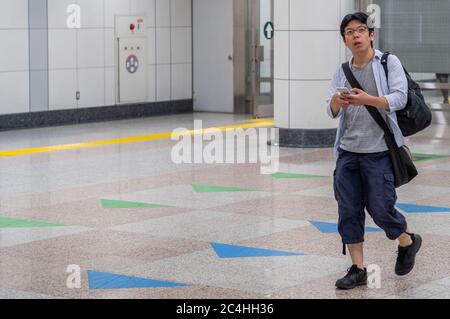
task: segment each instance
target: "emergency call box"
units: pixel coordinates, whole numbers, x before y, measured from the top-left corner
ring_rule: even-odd
[[[116,49],[117,91],[116,98],[118,104],[143,102],[147,101],[147,33],[144,16],[116,16],[115,25]]]

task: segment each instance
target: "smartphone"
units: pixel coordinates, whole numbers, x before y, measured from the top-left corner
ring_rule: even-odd
[[[353,94],[352,93],[347,87],[339,87],[335,90],[338,90],[336,91],[342,94],[343,93]]]

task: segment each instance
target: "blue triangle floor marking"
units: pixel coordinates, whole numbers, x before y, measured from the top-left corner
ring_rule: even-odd
[[[450,213],[450,208],[444,207],[429,206],[417,205],[402,203],[397,203],[396,206],[399,209],[407,213]]]
[[[314,221],[310,221],[311,224],[315,227],[322,233],[338,233],[338,225],[334,223],[326,222]],[[374,232],[383,232],[383,230],[379,228],[369,227],[365,227],[365,232],[369,233]]]
[[[216,243],[211,243],[211,245],[215,251],[217,255],[221,258],[235,258],[258,257],[265,257],[288,256],[301,256],[306,254],[295,253],[283,251],[274,250],[257,248],[226,244]]]
[[[88,272],[89,289],[125,289],[148,288],[177,287],[189,286],[191,285],[172,282],[161,281],[129,276],[95,271],[90,270]]]

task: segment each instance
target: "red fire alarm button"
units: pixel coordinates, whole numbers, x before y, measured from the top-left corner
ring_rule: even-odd
[[[133,31],[135,30],[135,25],[133,24],[130,25],[130,30]]]

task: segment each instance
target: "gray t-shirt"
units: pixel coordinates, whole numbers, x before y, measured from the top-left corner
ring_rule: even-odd
[[[387,151],[388,148],[384,138],[384,132],[375,121],[364,106],[349,106],[345,112],[345,121],[346,123],[344,135],[341,139],[341,143],[340,147],[344,150],[356,153],[373,153]],[[352,71],[354,75],[366,93],[373,96],[379,96],[373,71],[372,61],[362,68],[360,68],[353,66]],[[349,83],[347,83],[347,88],[352,89]],[[380,112],[385,119],[386,115]]]

